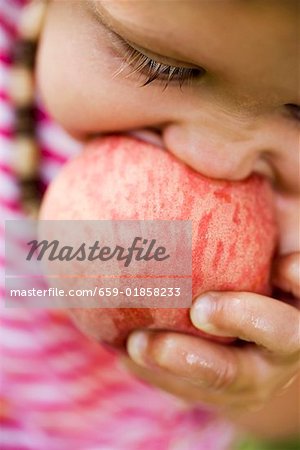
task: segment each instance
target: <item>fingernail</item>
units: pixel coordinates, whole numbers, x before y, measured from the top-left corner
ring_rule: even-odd
[[[214,333],[218,331],[211,323],[211,316],[214,309],[214,305],[216,300],[214,296],[206,294],[205,295],[198,297],[194,302],[192,306],[190,316],[191,314],[191,320],[194,325],[198,328],[208,333]]]
[[[147,334],[141,331],[137,331],[133,333],[132,333],[129,338],[127,344],[127,350],[131,358],[138,364],[144,366],[146,365],[145,361],[145,357],[148,344],[148,338]]]

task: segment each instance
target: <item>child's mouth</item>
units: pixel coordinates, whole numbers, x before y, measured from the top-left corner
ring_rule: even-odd
[[[127,134],[136,138],[142,141],[155,145],[159,147],[164,148],[164,143],[159,130],[154,128],[144,128],[142,129],[138,129],[132,130],[126,133]]]

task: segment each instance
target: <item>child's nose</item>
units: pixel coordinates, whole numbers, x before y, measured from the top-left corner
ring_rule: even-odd
[[[295,156],[298,146],[296,142],[294,133],[285,132],[286,130],[279,130],[273,122],[270,124],[247,119],[248,121],[230,119],[226,122],[213,120],[193,122],[180,122],[167,125],[162,131],[162,138],[166,147],[180,159],[204,175],[215,178],[233,180],[242,180],[255,171],[274,179],[284,177],[279,171],[285,172],[289,165],[289,171],[293,170],[292,160]],[[298,168],[294,164],[295,170],[294,179],[299,182]],[[287,147],[290,151],[290,156],[287,156]]]
[[[222,124],[215,124],[215,128],[209,124],[199,124],[184,123],[180,124],[174,124],[165,128],[163,135],[165,146],[177,156],[202,174],[215,178],[234,180],[240,180],[245,178],[253,172],[259,166],[263,166],[268,167],[269,165],[263,162],[266,157],[265,153],[266,149],[262,142],[259,142],[260,138],[253,133],[247,132],[236,127],[227,128]]]

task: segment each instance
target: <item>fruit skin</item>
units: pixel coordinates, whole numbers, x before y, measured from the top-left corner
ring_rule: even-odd
[[[277,233],[274,215],[272,190],[268,182],[258,175],[253,175],[244,181],[234,182],[208,179],[199,174],[164,150],[130,137],[117,135],[100,138],[91,142],[78,157],[66,164],[58,176],[48,188],[42,207],[40,219],[81,219],[90,220],[113,219],[144,219],[181,220],[192,219],[193,235],[192,269],[193,277],[193,297],[209,290],[225,290],[248,291],[264,294],[270,293],[269,279],[271,260],[275,249]],[[83,332],[98,341],[104,341],[117,346],[123,346],[130,331],[140,328],[169,329],[204,336],[202,332],[195,329],[190,322],[188,309],[135,308],[129,309],[71,309],[70,313],[76,323]]]

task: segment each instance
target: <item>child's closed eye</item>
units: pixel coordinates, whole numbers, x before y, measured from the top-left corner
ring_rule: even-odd
[[[144,77],[141,86],[145,86],[156,80],[161,81],[165,88],[171,83],[175,83],[181,88],[183,84],[193,81],[198,81],[206,73],[205,69],[199,66],[171,58],[154,52],[130,41],[120,35],[100,12],[93,1],[90,5],[94,17],[103,27],[109,38],[110,48],[115,55],[120,58],[122,62],[120,66],[115,72],[113,76],[115,77],[121,74],[126,70],[126,78],[136,75]],[[131,71],[127,71],[128,67]]]
[[[156,80],[162,81],[165,89],[171,82],[177,82],[181,88],[184,83],[200,78],[205,74],[205,70],[200,67],[188,67],[171,65],[160,62],[148,56],[135,48],[130,44],[119,36],[117,34],[116,36],[124,61],[120,68],[115,74],[115,76],[121,74],[127,65],[133,69],[125,76],[128,77],[134,74],[141,74],[145,79],[141,86],[145,86]]]

